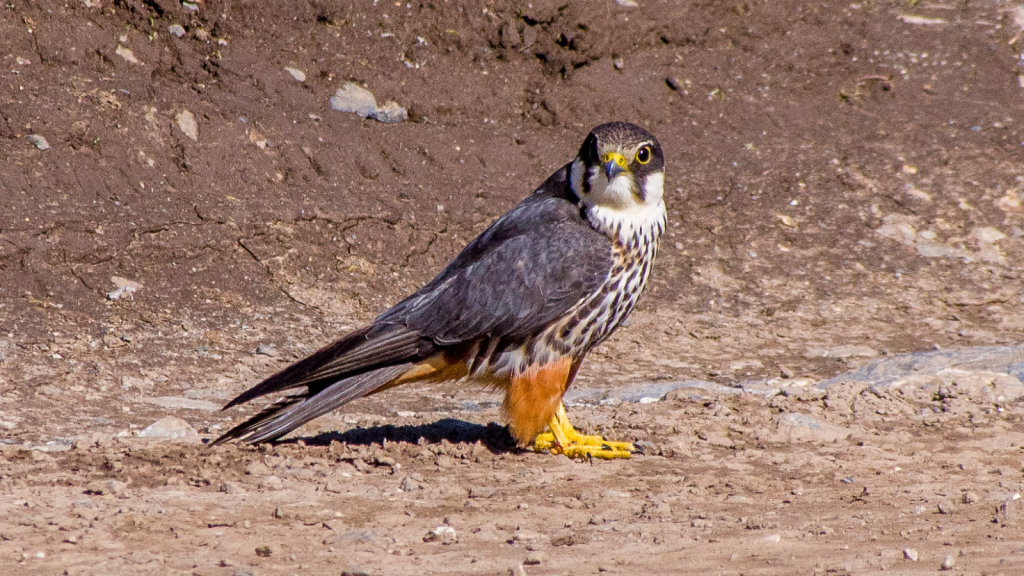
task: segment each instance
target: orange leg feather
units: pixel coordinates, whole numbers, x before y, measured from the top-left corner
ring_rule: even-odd
[[[521,447],[527,447],[551,420],[557,410],[573,369],[573,364],[569,356],[547,364],[529,368],[525,373],[513,378],[505,394],[502,410],[509,423],[511,432]]]

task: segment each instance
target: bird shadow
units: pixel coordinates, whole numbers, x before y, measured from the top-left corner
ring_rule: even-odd
[[[446,418],[432,423],[419,425],[385,425],[350,429],[344,432],[326,432],[313,436],[283,440],[281,444],[296,443],[301,440],[307,446],[328,446],[333,442],[338,442],[348,445],[382,445],[386,442],[404,442],[412,444],[439,444],[444,440],[456,444],[474,444],[479,442],[493,454],[518,451],[517,443],[509,432],[507,427],[494,423],[482,425],[451,418]]]

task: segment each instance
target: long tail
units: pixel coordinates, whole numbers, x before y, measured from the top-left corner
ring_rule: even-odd
[[[304,391],[288,395],[268,406],[251,418],[233,428],[214,441],[213,445],[236,439],[253,444],[277,439],[311,420],[358,398],[390,385],[424,359],[438,351],[431,341],[400,325],[373,325],[352,333],[263,381],[226,404],[224,410],[264,395],[304,388]]]

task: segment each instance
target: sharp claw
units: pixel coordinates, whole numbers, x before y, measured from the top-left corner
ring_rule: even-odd
[[[646,455],[646,454],[642,446],[638,444],[634,443],[633,445],[635,449],[630,452],[633,453],[642,455]]]

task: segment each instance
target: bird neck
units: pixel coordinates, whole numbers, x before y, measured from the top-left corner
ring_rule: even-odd
[[[585,198],[582,202],[584,215],[591,226],[610,237],[615,242],[626,249],[645,251],[656,248],[667,222],[666,208],[663,201],[650,205],[645,204],[622,209],[618,209],[597,205],[588,206]]]

